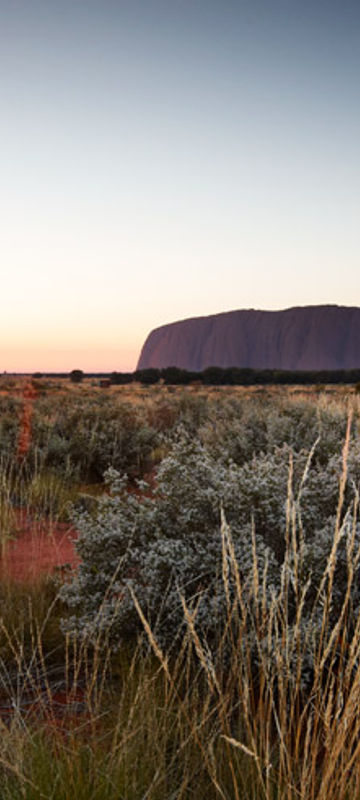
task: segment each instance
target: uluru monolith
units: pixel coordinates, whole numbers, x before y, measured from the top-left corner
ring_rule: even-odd
[[[252,309],[231,311],[208,316],[187,319],[161,326],[150,333],[143,346],[137,368],[162,368],[174,366],[191,371],[201,371],[210,366],[229,367],[248,367],[256,369],[311,370],[340,370],[360,368],[360,308],[334,305],[317,305],[313,306],[295,307],[278,311],[256,310]]]

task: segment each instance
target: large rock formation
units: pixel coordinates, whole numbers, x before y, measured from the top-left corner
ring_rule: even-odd
[[[188,319],[159,327],[151,332],[144,343],[138,363],[138,369],[153,367],[160,368],[175,366],[193,371],[201,371],[209,366],[230,367],[234,366],[264,369],[305,370],[330,370],[360,368],[360,308],[331,305],[296,307],[280,311],[240,310],[203,317]]]

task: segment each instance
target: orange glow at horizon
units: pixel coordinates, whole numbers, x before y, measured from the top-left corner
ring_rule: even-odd
[[[0,262],[2,270],[0,328],[0,373],[134,371],[145,339],[152,330],[179,320],[239,309],[279,310],[301,305],[360,305],[359,253],[360,3],[324,3],[245,0],[241,2],[175,2],[120,0],[46,2],[42,0],[8,0],[0,6],[2,157],[0,196]]]
[[[139,354],[138,350],[122,348],[88,347],[64,348],[60,349],[37,346],[30,348],[1,348],[0,353],[0,374],[4,372],[11,373],[55,372],[69,372],[74,369],[81,369],[85,372],[110,372],[114,371],[123,372],[131,372],[135,370]]]

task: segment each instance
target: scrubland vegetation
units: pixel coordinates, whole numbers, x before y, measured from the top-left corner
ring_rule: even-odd
[[[40,579],[29,587],[2,577],[0,624],[0,799],[158,800],[216,798],[231,800],[360,800],[360,543],[359,496],[360,474],[360,402],[358,394],[340,387],[333,391],[186,387],[115,387],[105,392],[86,382],[79,386],[39,379],[26,417],[21,383],[4,385],[0,400],[0,529],[2,553],[17,534],[18,512],[52,523],[70,521],[78,531],[77,548],[82,560],[79,569]],[[32,430],[25,447],[18,444],[25,417]]]

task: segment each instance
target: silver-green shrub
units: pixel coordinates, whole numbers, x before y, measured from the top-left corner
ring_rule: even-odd
[[[147,421],[144,409],[131,406],[127,403],[116,403],[110,398],[95,395],[94,397],[67,398],[55,405],[53,399],[43,398],[36,406],[32,422],[32,440],[28,457],[29,467],[40,461],[44,466],[67,474],[71,471],[75,478],[84,482],[102,481],[104,473],[109,466],[136,475],[142,474],[151,464],[150,454],[159,442],[159,435]]]
[[[321,627],[322,609],[329,582],[327,572],[337,529],[339,541],[335,551],[335,564],[329,611],[332,624],[336,625],[347,590],[349,566],[349,543],[352,537],[351,554],[358,551],[360,531],[352,510],[360,475],[359,445],[356,438],[350,445],[343,506],[339,508],[339,484],[342,467],[341,446],[337,456],[329,448],[329,458],[316,459],[317,443],[312,450],[295,451],[286,443],[252,457],[240,465],[230,460],[216,458],[199,439],[182,430],[170,453],[158,468],[156,489],[151,494],[148,485],[140,483],[138,493],[129,493],[126,478],[112,469],[107,475],[110,492],[99,500],[96,511],[79,514],[75,521],[80,533],[77,545],[82,561],[78,573],[63,590],[63,597],[73,612],[66,628],[94,638],[102,627],[108,628],[114,648],[142,628],[131,597],[134,592],[160,643],[169,648],[184,624],[181,596],[196,613],[196,626],[203,639],[211,643],[216,641],[236,592],[234,565],[227,570],[221,546],[220,519],[223,508],[231,533],[234,559],[243,590],[243,600],[252,608],[254,604],[254,569],[256,565],[256,580],[262,588],[262,604],[270,608],[275,602],[285,602],[288,632],[293,625],[314,643]],[[355,576],[351,584],[350,606],[355,617],[359,610],[358,563],[355,558]],[[297,604],[302,597],[301,625],[297,617]],[[267,647],[275,647],[276,635],[267,638]],[[231,575],[227,586],[224,573]]]

